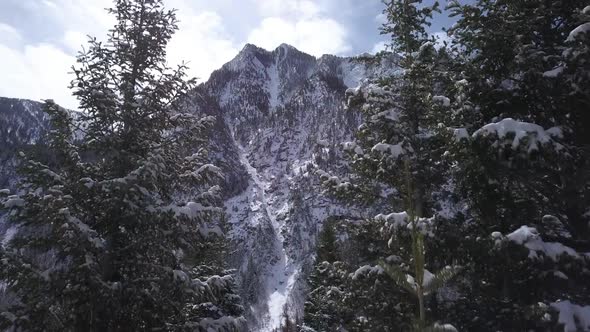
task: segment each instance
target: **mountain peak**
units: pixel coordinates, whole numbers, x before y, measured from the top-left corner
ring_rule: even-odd
[[[280,49],[287,50],[294,50],[299,51],[298,49],[291,45],[286,43],[281,43],[275,50],[275,51]]]
[[[242,49],[239,53],[241,54],[246,53],[261,52],[259,51],[269,52],[251,43],[246,43]]]
[[[272,53],[279,56],[278,57],[280,58],[284,58],[288,56],[292,56],[294,55],[298,57],[314,58],[315,59],[316,58],[302,51],[291,45],[285,43],[281,43]]]
[[[242,49],[238,54],[257,54],[261,53],[263,54],[270,53],[274,53],[285,54],[289,52],[293,52],[297,53],[306,54],[306,53],[299,50],[295,47],[291,45],[286,43],[282,43],[273,50],[271,51],[250,43],[246,43]]]

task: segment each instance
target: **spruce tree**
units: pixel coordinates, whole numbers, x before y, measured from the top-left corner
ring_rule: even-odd
[[[406,275],[413,274],[420,280],[424,273],[416,273],[416,269],[423,271],[425,265],[435,269],[443,268],[440,279],[444,281],[446,275],[452,275],[453,269],[443,270],[454,259],[452,250],[435,251],[420,264],[403,264],[408,259],[413,262],[415,257],[422,257],[426,248],[441,248],[446,236],[438,231],[438,224],[445,221],[438,214],[440,207],[437,201],[445,181],[448,166],[442,156],[445,150],[444,131],[440,130],[435,113],[446,110],[450,101],[445,95],[439,95],[448,79],[439,73],[445,66],[449,66],[450,57],[444,51],[436,51],[432,37],[425,31],[433,14],[438,10],[438,4],[423,6],[420,1],[388,1],[384,12],[389,20],[382,28],[382,32],[391,36],[392,43],[390,47],[400,69],[396,75],[366,83],[358,88],[347,91],[348,108],[364,113],[365,121],[359,128],[356,141],[344,143],[344,149],[348,152],[354,172],[345,180],[319,172],[322,181],[331,193],[354,200],[367,200],[366,196],[386,196],[384,201],[377,199],[379,209],[390,209],[413,208],[405,213],[381,214],[362,227],[378,227],[383,249],[379,255],[372,254],[362,264],[375,265],[382,261],[383,267],[373,267],[370,271],[382,271],[368,280],[378,279],[372,292],[366,292],[371,287],[359,287],[360,281],[367,278],[355,278],[350,297],[355,301],[365,303],[362,312],[372,313],[365,317],[367,323],[356,328],[389,329],[409,329],[413,326],[412,318],[416,307],[420,314],[417,323],[418,329],[426,329],[425,310],[428,306],[423,292],[411,291],[421,300],[417,303],[403,290],[392,284],[389,276],[398,281],[393,271],[403,272],[404,282],[401,286],[407,286]],[[395,303],[389,313],[367,310],[372,307],[378,307],[381,294],[388,294]],[[411,190],[405,180],[406,167],[408,175],[414,179]],[[361,276],[367,269],[366,265],[357,271],[351,275]],[[378,239],[359,239],[367,246]],[[394,316],[390,319],[376,319],[377,315],[383,317]],[[435,218],[423,218],[426,214]],[[412,267],[411,272],[403,270]]]
[[[213,122],[211,117],[200,118],[183,110],[183,99],[194,85],[194,80],[185,80],[185,64],[173,69],[166,66],[166,45],[177,28],[176,13],[164,9],[161,0],[117,0],[109,12],[118,20],[104,43],[92,38],[87,49],[79,54],[71,87],[80,103],[79,123],[75,124],[70,113],[49,100],[44,107],[51,118],[50,148],[57,161],[54,168],[23,154],[23,179],[17,194],[5,198],[2,203],[18,231],[2,252],[0,279],[6,282],[9,290],[18,299],[0,317],[0,327],[18,330],[73,331],[198,330],[238,330],[243,324],[239,299],[233,292],[234,282],[212,251],[222,248],[223,235],[219,218],[217,179],[220,175],[219,168],[207,163],[206,135]]]
[[[483,1],[463,5],[451,1],[449,8],[458,21],[449,31],[453,41],[452,54],[459,65],[451,75],[456,82],[449,87],[451,117],[439,117],[448,133],[448,152],[445,156],[454,166],[451,173],[457,196],[465,207],[461,217],[466,221],[456,230],[464,240],[456,243],[466,277],[459,284],[463,295],[447,313],[460,329],[497,330],[544,330],[556,325],[549,314],[556,300],[565,298],[584,305],[587,292],[582,274],[575,271],[587,265],[587,259],[574,253],[585,250],[585,241],[579,236],[587,232],[587,224],[583,216],[587,199],[585,162],[583,158],[585,133],[578,128],[584,125],[584,93],[578,92],[566,83],[572,77],[583,75],[585,67],[566,65],[567,49],[573,45],[567,40],[572,31],[583,23],[581,3],[577,1]],[[545,250],[531,250],[533,241],[538,246],[560,248],[554,252]],[[566,286],[559,277],[564,275],[570,280]]]
[[[433,13],[438,11],[438,2],[431,6],[422,6],[420,1],[387,1],[385,13],[388,21],[382,28],[382,33],[391,36],[391,49],[398,60],[399,73],[390,77],[383,77],[378,80],[347,91],[347,103],[351,109],[360,110],[367,119],[359,128],[356,142],[351,142],[344,146],[349,152],[355,171],[365,179],[377,179],[380,183],[376,186],[381,189],[385,187],[403,189],[403,160],[410,159],[410,167],[415,183],[415,203],[417,215],[422,216],[432,213],[433,203],[430,196],[440,183],[440,177],[436,176],[437,169],[443,166],[437,163],[440,139],[431,133],[436,124],[432,123],[430,114],[438,101],[434,98],[436,82],[434,72],[438,57],[432,38],[425,30]],[[363,190],[378,195],[381,190]]]
[[[408,191],[406,195],[407,208],[411,238],[411,249],[410,259],[407,260],[410,264],[391,264],[383,260],[379,264],[389,276],[396,284],[415,296],[418,302],[418,314],[414,324],[415,331],[435,331],[456,330],[453,326],[448,324],[442,325],[435,324],[431,326],[426,317],[426,296],[431,294],[444,286],[449,280],[455,276],[458,271],[457,267],[448,266],[438,272],[433,274],[425,268],[425,242],[424,229],[420,229],[420,221],[416,216],[413,204],[414,200],[413,188],[409,170],[409,164],[407,161],[406,166],[406,187]],[[407,267],[413,275],[407,274],[403,267]]]
[[[390,254],[387,244],[387,239],[383,236],[382,225],[372,220],[331,220],[326,226],[333,229],[324,232],[328,233],[334,232],[341,236],[346,237],[347,241],[336,241],[334,256],[336,260],[330,260],[331,255],[322,256],[326,249],[319,249],[314,268],[309,277],[309,285],[310,291],[305,303],[304,324],[304,331],[333,331],[342,329],[354,331],[399,331],[411,328],[411,318],[416,307],[407,294],[393,283],[378,264],[379,259],[384,259],[393,264],[397,257]],[[317,245],[326,248],[332,245],[325,246],[323,241]],[[332,236],[319,235],[323,240]]]
[[[575,219],[582,207],[575,203],[583,188],[577,183],[570,182],[564,174],[580,174],[578,169],[584,163],[580,158],[579,143],[582,139],[582,131],[578,130],[584,117],[581,95],[572,96],[570,89],[559,73],[565,66],[561,59],[566,47],[565,42],[569,33],[580,22],[574,18],[582,6],[578,1],[502,2],[482,0],[473,5],[460,5],[453,1],[449,8],[453,15],[460,17],[457,24],[450,30],[456,50],[464,61],[462,65],[462,78],[469,87],[468,101],[473,104],[481,115],[476,123],[454,123],[458,126],[474,128],[471,133],[489,123],[511,118],[521,122],[533,123],[547,129],[560,130],[559,143],[565,147],[557,157],[538,152],[544,148],[531,147],[534,165],[520,163],[507,168],[491,161],[484,164],[491,174],[495,169],[506,170],[500,177],[510,176],[511,180],[505,182],[513,185],[501,194],[512,207],[485,211],[486,217],[496,216],[502,219],[514,219],[510,211],[526,210],[534,219],[539,219],[545,214],[566,213],[566,218]],[[549,184],[538,186],[529,185],[542,175],[555,187]],[[561,202],[546,199],[555,193],[556,187],[562,197],[569,197]],[[513,193],[522,192],[527,199],[507,198]],[[536,207],[549,204],[540,215]],[[505,203],[491,204],[488,199],[485,205],[498,207]],[[579,73],[581,68],[572,67],[567,69]],[[504,156],[506,160],[513,158],[505,151]],[[518,167],[529,175],[519,173]],[[536,172],[527,171],[534,167]]]
[[[397,251],[382,266],[395,281],[420,298],[420,292],[407,281],[407,275],[422,276],[422,267],[438,269],[455,260],[462,266],[462,272],[448,289],[428,297],[418,326],[425,327],[424,316],[443,317],[461,330],[549,330],[562,323],[567,330],[585,329],[580,313],[587,304],[588,287],[586,282],[588,235],[588,137],[584,128],[588,127],[587,107],[588,37],[590,8],[577,1],[504,1],[482,0],[472,4],[450,3],[449,9],[459,20],[449,31],[453,47],[434,52],[427,43],[420,43],[420,9],[410,1],[389,2],[387,32],[397,36],[392,47],[399,56],[403,80],[380,79],[347,92],[349,105],[367,115],[356,141],[344,144],[356,173],[343,179],[318,171],[323,182],[336,195],[366,202],[365,196],[387,195],[397,210],[400,195],[411,187],[400,182],[401,161],[409,159],[411,177],[417,179],[410,204],[416,206],[411,218],[402,213],[377,216],[376,221],[383,229],[382,234],[394,233],[389,246]],[[343,292],[357,301],[363,297],[358,287]],[[369,265],[357,270],[356,277],[375,270]],[[419,225],[420,234],[407,230],[408,225]],[[401,257],[410,258],[409,263],[401,264]],[[364,243],[369,246],[374,242],[365,238]],[[354,303],[343,309],[355,308]],[[403,13],[413,13],[406,19]],[[419,217],[435,215],[433,219]]]
[[[308,279],[308,288],[310,289],[304,307],[304,319],[305,327],[316,331],[337,329],[342,323],[342,313],[338,311],[341,306],[338,302],[342,300],[342,274],[337,273],[338,264],[332,265],[338,261],[335,234],[335,221],[330,219],[324,222],[322,230],[318,236],[316,262],[312,271]]]

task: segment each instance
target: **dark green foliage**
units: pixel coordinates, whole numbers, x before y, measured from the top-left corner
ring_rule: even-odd
[[[421,1],[391,1],[386,3],[385,13],[389,20],[382,28],[382,33],[391,35],[391,48],[399,55],[397,64],[402,72],[391,77],[384,77],[375,82],[347,91],[347,101],[349,108],[363,112],[365,121],[359,128],[356,141],[347,149],[356,174],[361,180],[351,186],[360,189],[363,196],[380,196],[383,188],[395,188],[397,193],[407,192],[403,175],[404,161],[409,159],[411,175],[415,182],[413,193],[417,216],[431,215],[434,202],[431,198],[432,193],[443,184],[443,179],[440,175],[444,170],[445,164],[440,162],[443,151],[441,137],[432,134],[438,124],[432,120],[431,114],[438,105],[433,98],[436,92],[439,78],[435,74],[442,56],[434,47],[433,40],[425,31],[433,12],[438,11],[438,2],[430,6],[421,6]],[[401,197],[395,193],[390,197],[397,208],[401,208]],[[374,189],[366,188],[367,184],[373,184]]]
[[[317,256],[316,260],[321,262],[326,261],[331,263],[337,260],[336,230],[335,229],[335,220],[329,218],[324,224],[322,230],[319,235],[317,243]]]
[[[343,180],[319,172],[323,183],[338,196],[359,200],[391,187],[388,198],[394,211],[402,208],[403,195],[409,188],[403,181],[401,161],[408,159],[411,177],[415,180],[413,194],[406,198],[406,205],[415,206],[416,216],[435,216],[422,221],[427,234],[418,242],[402,229],[395,233],[381,259],[393,253],[400,258],[411,257],[409,264],[383,264],[385,270],[398,285],[412,293],[405,277],[418,263],[423,260],[429,270],[444,270],[445,265],[460,264],[461,272],[451,284],[442,287],[428,298],[426,317],[450,322],[460,330],[495,331],[564,329],[556,323],[555,302],[566,299],[580,306],[588,305],[588,250],[588,178],[588,97],[589,33],[582,32],[590,23],[590,8],[579,1],[507,1],[481,0],[474,3],[449,2],[448,9],[458,21],[450,30],[451,47],[435,51],[424,29],[433,8],[415,6],[415,1],[386,1],[388,21],[382,32],[392,35],[392,48],[400,57],[400,67],[405,71],[396,80],[387,77],[347,92],[349,106],[365,113],[366,121],[360,127],[356,141],[344,144],[356,173]],[[406,224],[381,216],[387,222],[381,236]],[[353,307],[342,304],[333,314],[341,318]],[[321,274],[315,274],[312,285],[333,286],[328,279],[316,280]],[[423,243],[425,255],[415,256],[417,242]],[[529,234],[525,237],[514,232],[524,226]],[[358,240],[370,247],[376,239]],[[376,329],[392,328],[383,324]]]
[[[434,12],[440,12],[439,4],[436,0],[432,6],[422,5],[423,0],[405,0],[401,1],[392,0],[388,1],[384,1],[386,8],[384,11],[387,17],[387,22],[381,27],[381,33],[390,36],[392,41],[391,48],[396,52],[407,56],[421,48],[425,42],[431,39],[425,29],[430,25],[430,21]]]
[[[369,331],[373,330],[392,331],[404,331],[411,326],[413,308],[408,295],[391,283],[388,277],[378,265],[379,258],[387,254],[386,241],[382,236],[380,230],[382,225],[372,222],[359,222],[352,225],[349,220],[330,220],[320,235],[319,248],[335,248],[335,252],[327,256],[335,255],[336,261],[327,261],[318,256],[316,264],[309,278],[309,286],[311,290],[305,304],[304,327],[316,331],[337,331],[341,329],[352,331]],[[332,232],[347,237],[346,241],[337,241],[332,244],[326,242]],[[392,255],[388,260],[396,260]]]
[[[218,168],[206,163],[206,134],[214,120],[210,117],[200,118],[178,109],[183,97],[193,86],[193,80],[185,81],[185,65],[172,69],[165,66],[165,47],[177,27],[174,12],[164,10],[160,0],[118,0],[109,12],[118,19],[105,44],[91,38],[89,50],[79,54],[72,87],[80,102],[79,121],[74,122],[70,113],[51,101],[45,102],[45,111],[51,119],[51,130],[48,136],[49,148],[56,162],[50,165],[23,153],[23,178],[17,195],[6,197],[3,202],[13,224],[19,230],[1,253],[0,279],[7,283],[9,292],[19,299],[3,310],[0,327],[18,330],[71,331],[130,331],[160,329],[175,330],[240,329],[243,321],[238,317],[242,312],[232,276],[222,268],[222,232],[219,215],[216,180],[219,176]],[[74,136],[80,134],[80,142],[74,142]]]
[[[459,328],[485,330],[545,330],[556,324],[548,314],[548,305],[558,299],[569,298],[575,303],[588,304],[577,295],[588,293],[583,283],[573,281],[584,277],[578,272],[568,273],[569,283],[557,282],[556,273],[572,266],[587,266],[587,261],[565,255],[554,261],[547,257],[531,258],[528,251],[509,241],[491,241],[490,234],[495,231],[506,234],[514,231],[524,224],[537,228],[541,239],[563,243],[579,251],[585,251],[581,235],[587,232],[587,223],[582,215],[587,208],[586,162],[582,157],[585,149],[584,134],[579,128],[587,126],[580,111],[585,97],[567,84],[569,76],[558,71],[561,65],[576,76],[585,71],[582,66],[568,67],[562,57],[568,53],[568,33],[581,23],[578,18],[583,5],[577,1],[479,1],[473,5],[451,3],[450,7],[460,20],[451,30],[455,54],[462,59],[461,72],[455,75],[461,80],[461,90],[457,89],[452,108],[464,114],[475,107],[478,117],[466,118],[456,122],[444,121],[450,126],[468,128],[473,137],[451,139],[448,156],[457,165],[453,170],[458,195],[465,198],[467,221],[460,231],[467,240],[457,248],[469,279],[460,284],[465,297],[458,300],[456,310],[470,310],[471,315],[453,314]],[[549,139],[542,143],[543,135],[532,129],[517,132],[478,134],[475,130],[489,122],[498,122],[503,118],[511,118],[540,125]]]

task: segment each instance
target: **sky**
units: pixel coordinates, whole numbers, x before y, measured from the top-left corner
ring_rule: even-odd
[[[180,22],[179,29],[168,46],[168,61],[171,66],[186,60],[190,66],[189,75],[202,81],[207,80],[211,72],[230,60],[249,42],[270,51],[282,43],[286,43],[312,55],[332,54],[344,56],[379,51],[384,47],[388,37],[380,35],[379,28],[385,18],[381,13],[384,7],[380,0],[163,0],[167,8],[176,8]],[[72,78],[70,67],[75,63],[75,56],[86,43],[88,34],[104,41],[108,29],[113,26],[114,21],[104,9],[112,6],[112,0],[0,0],[0,96],[38,100],[53,99],[63,106],[73,109],[77,108],[77,102],[67,87]],[[447,15],[437,15],[430,30],[435,34],[450,22]]]

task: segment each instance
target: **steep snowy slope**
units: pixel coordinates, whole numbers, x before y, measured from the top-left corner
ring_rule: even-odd
[[[347,88],[356,86],[363,80],[376,74],[396,70],[389,58],[369,64],[351,59],[325,55],[318,59],[299,51],[291,46],[283,44],[273,51],[267,51],[248,44],[234,59],[212,74],[210,80],[201,87],[217,102],[247,175],[248,186],[238,194],[228,198],[225,203],[231,226],[231,238],[235,246],[232,262],[239,272],[243,296],[248,305],[251,327],[256,330],[267,331],[279,326],[284,307],[288,307],[291,317],[301,315],[306,271],[312,262],[316,235],[326,216],[350,211],[323,197],[316,178],[310,171],[317,166],[336,172],[345,166],[335,162],[340,151],[340,143],[350,139],[360,122],[360,116],[344,109],[344,93]]]

